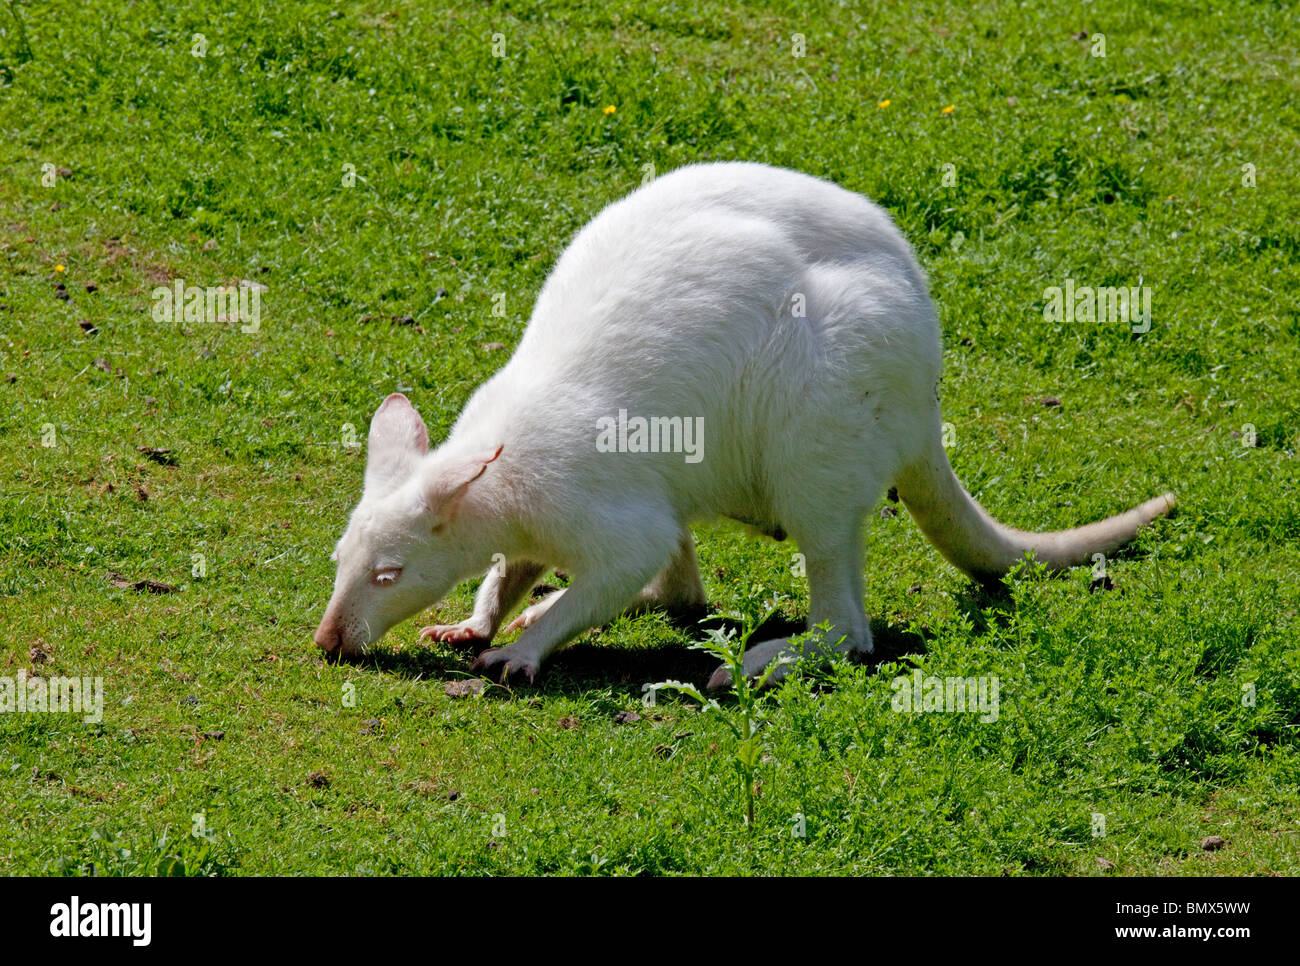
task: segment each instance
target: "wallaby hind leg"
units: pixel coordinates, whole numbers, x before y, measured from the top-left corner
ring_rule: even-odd
[[[831,629],[826,632],[818,631],[808,642],[808,649],[823,653],[832,646],[844,653],[870,653],[872,649],[871,635],[863,604],[861,526],[864,513],[855,510],[836,514],[826,514],[812,527],[789,526],[805,557],[810,596],[809,628],[825,622]],[[773,661],[783,656],[795,656],[788,637],[761,642],[747,649],[742,664],[747,677],[756,677]],[[707,686],[712,689],[730,685],[730,671],[723,665],[711,677]],[[774,684],[786,675],[786,667],[774,671],[767,683]]]
[[[670,611],[686,610],[707,606],[707,599],[700,574],[691,530],[684,527],[680,536],[677,548],[669,562],[659,574],[642,590],[633,606],[644,609],[661,608]]]

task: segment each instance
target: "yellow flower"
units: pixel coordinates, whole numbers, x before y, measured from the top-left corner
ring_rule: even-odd
[[[616,112],[616,106],[612,105],[608,105],[603,109],[603,113],[607,116]]]
[[[950,105],[942,109],[941,113],[946,115],[953,113],[955,109],[955,105]]]
[[[65,271],[66,267],[61,264],[56,264],[54,267],[54,271],[57,273],[61,273]]]
[[[886,108],[890,105],[891,101],[889,99],[885,99],[878,102],[877,106],[882,109]]]

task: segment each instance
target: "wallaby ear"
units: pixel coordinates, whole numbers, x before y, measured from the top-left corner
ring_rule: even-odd
[[[425,499],[429,510],[433,517],[433,529],[436,533],[453,520],[464,496],[469,492],[471,485],[485,473],[489,464],[497,459],[503,447],[499,445],[493,450],[482,451],[467,457],[455,457],[449,462],[429,467],[424,483]]]
[[[364,489],[385,492],[393,489],[414,471],[420,460],[428,451],[429,444],[427,428],[419,415],[404,395],[395,392],[387,397],[374,414],[369,430]]]

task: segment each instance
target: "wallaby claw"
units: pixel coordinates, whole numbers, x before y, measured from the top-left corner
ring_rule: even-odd
[[[540,669],[539,662],[508,647],[489,649],[480,654],[471,666],[471,671],[494,679],[503,684],[512,676],[521,675],[526,678],[529,684],[533,684]]]

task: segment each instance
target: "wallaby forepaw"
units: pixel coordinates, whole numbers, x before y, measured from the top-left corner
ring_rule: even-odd
[[[547,612],[563,594],[565,590],[558,590],[544,597],[539,601],[527,607],[513,620],[504,628],[507,633],[528,628],[537,622],[543,614]]]
[[[504,632],[508,634],[516,631],[525,629],[535,623],[537,617],[529,614],[531,607],[522,612],[505,627]]]
[[[458,644],[481,643],[489,643],[492,637],[491,630],[486,621],[480,621],[472,617],[459,623],[450,625],[435,625],[422,628],[419,633],[419,639],[429,638],[442,642]]]

